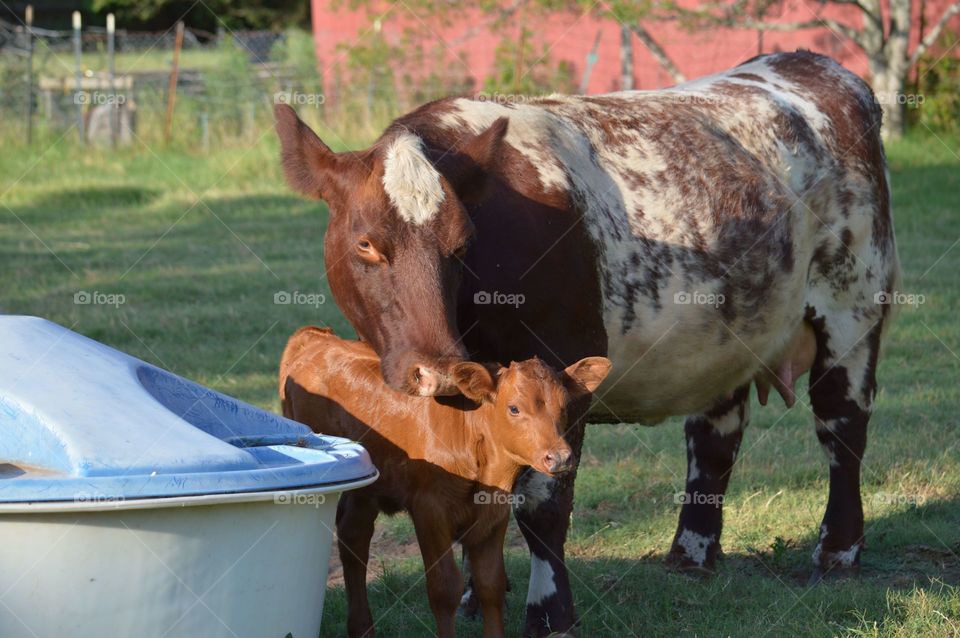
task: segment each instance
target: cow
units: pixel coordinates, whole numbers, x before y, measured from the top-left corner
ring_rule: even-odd
[[[605,355],[614,370],[597,392],[592,411],[588,397],[571,404],[567,439],[579,461],[586,421],[657,423],[672,415],[686,415],[687,492],[699,495],[684,501],[668,560],[681,569],[712,571],[721,548],[722,499],[747,426],[751,386],[756,381],[763,399],[773,386],[791,403],[796,379],[809,369],[808,402],[829,466],[829,494],[813,557],[813,577],[857,572],[864,542],[860,471],[875,394],[878,354],[900,273],[890,206],[889,178],[880,133],[881,109],[867,84],[829,58],[803,51],[759,56],[727,71],[662,90],[521,99],[504,103],[458,96],[431,102],[395,120],[369,149],[335,154],[286,106],[275,110],[287,183],[302,194],[325,199],[331,212],[323,252],[330,289],[348,321],[382,358],[383,377],[395,389],[425,396],[455,393],[449,370],[463,359],[504,362],[537,356],[560,369],[586,356]],[[576,470],[554,477],[528,469],[514,488],[527,499],[514,512],[532,555],[524,634],[537,637],[574,628],[576,619],[564,553]]]
[[[454,365],[450,374],[466,401],[439,403],[401,393],[384,384],[377,355],[366,343],[339,339],[328,329],[309,326],[298,330],[288,341],[280,364],[279,391],[284,416],[309,425],[315,432],[362,441],[380,472],[378,481],[362,489],[343,493],[338,504],[336,527],[348,601],[348,636],[372,638],[375,631],[366,593],[366,569],[377,514],[408,511],[413,521],[425,568],[428,595],[440,638],[453,638],[463,582],[451,552],[452,541],[459,541],[470,559],[474,586],[483,611],[484,637],[504,637],[503,611],[506,586],[503,545],[510,512],[510,493],[520,471],[527,465],[550,477],[571,468],[574,454],[564,437],[569,401],[593,392],[610,370],[610,362],[601,356],[582,359],[559,373],[536,358],[504,366],[464,362]]]

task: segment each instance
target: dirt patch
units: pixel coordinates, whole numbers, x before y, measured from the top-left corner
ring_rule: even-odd
[[[371,543],[367,574],[367,583],[373,582],[383,574],[385,564],[420,556],[419,548],[416,538],[412,535],[408,538],[399,539],[384,526],[378,525],[375,530]],[[334,545],[331,550],[327,587],[344,587],[343,570],[336,541],[334,539]],[[511,522],[506,535],[505,546],[509,550],[525,550],[526,544],[520,532],[515,523]],[[461,549],[457,546],[455,550],[459,562]]]
[[[384,526],[378,526],[375,530],[371,543],[367,574],[367,582],[370,583],[383,575],[385,562],[405,559],[411,557],[420,557],[419,549],[416,539],[412,536],[408,539],[396,539]],[[344,587],[343,569],[335,539],[331,552],[327,583],[328,587]]]

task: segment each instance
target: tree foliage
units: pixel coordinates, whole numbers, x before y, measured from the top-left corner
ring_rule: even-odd
[[[160,30],[167,28],[181,18],[190,27],[212,31],[222,28],[233,29],[279,29],[291,26],[310,27],[310,4],[301,0],[205,0],[199,3],[188,0],[92,0],[92,11],[102,14],[111,12],[116,15],[118,24],[128,29]]]

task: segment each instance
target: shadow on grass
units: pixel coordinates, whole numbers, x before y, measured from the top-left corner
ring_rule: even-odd
[[[161,191],[150,188],[133,186],[120,185],[116,186],[102,186],[59,190],[47,192],[33,199],[26,212],[33,215],[35,211],[45,211],[57,213],[79,209],[99,209],[146,205],[153,201],[161,195]]]
[[[729,553],[719,562],[716,574],[707,577],[671,571],[665,564],[666,550],[633,558],[567,557],[581,626],[579,635],[592,637],[704,635],[757,636],[774,629],[770,635],[832,636],[873,622],[900,621],[906,612],[890,601],[897,591],[905,598],[942,595],[944,587],[960,585],[960,537],[956,531],[960,512],[960,496],[899,510],[867,521],[867,545],[860,577],[830,578],[811,586],[806,582],[813,569],[810,556],[816,540],[815,532],[762,549]],[[384,574],[369,585],[372,611],[381,635],[430,636],[433,627],[419,556],[398,560],[376,554],[375,548],[370,560],[386,562]],[[507,555],[508,573],[513,586],[507,597],[507,635],[516,635],[523,619],[529,564],[525,551],[514,548]],[[321,636],[339,636],[345,633],[346,604],[344,589],[337,587],[328,589]],[[481,623],[458,619],[458,636],[481,636]],[[956,589],[947,594],[960,599]]]

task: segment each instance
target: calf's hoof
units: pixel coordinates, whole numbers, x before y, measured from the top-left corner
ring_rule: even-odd
[[[472,581],[465,589],[461,597],[457,612],[457,616],[468,621],[482,620],[482,612],[479,601],[479,597],[473,592]]]

